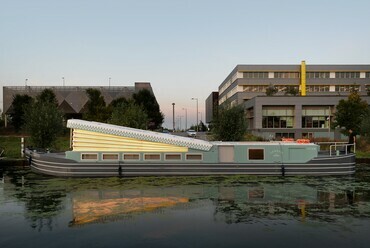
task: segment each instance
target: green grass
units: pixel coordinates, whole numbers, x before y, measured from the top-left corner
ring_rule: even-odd
[[[20,158],[21,156],[21,137],[9,136],[3,137],[5,136],[0,136],[0,145],[1,149],[4,149],[4,154],[3,152],[2,157],[13,158]]]
[[[21,137],[15,136],[0,136],[0,148],[4,150],[4,154],[3,152],[2,157],[10,158],[14,159],[19,158],[21,158]],[[55,145],[50,149],[54,150],[63,151],[69,150],[69,137],[59,137],[55,143]],[[25,147],[28,146],[32,146],[29,141],[29,137],[25,137]]]
[[[356,150],[356,158],[370,158],[370,152],[369,152],[365,151],[367,152],[361,151]]]

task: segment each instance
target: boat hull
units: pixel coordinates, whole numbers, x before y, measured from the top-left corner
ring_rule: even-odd
[[[265,175],[284,176],[307,175],[350,175],[355,173],[355,155],[353,154],[330,157],[319,157],[311,160],[306,163],[289,163],[285,164],[279,163],[268,163],[264,164],[258,163],[198,163],[178,163],[174,164],[164,163],[147,163],[143,164],[137,163],[125,163],[121,161],[112,163],[90,162],[92,163],[79,163],[72,160],[54,157],[44,154],[34,153],[29,161],[33,172],[54,176],[71,177],[87,177],[136,176],[189,176],[220,175]]]

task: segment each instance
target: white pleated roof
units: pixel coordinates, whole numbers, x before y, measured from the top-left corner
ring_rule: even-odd
[[[95,132],[106,134],[114,135],[142,140],[148,141],[168,144],[196,149],[200,150],[209,151],[213,145],[209,142],[192,138],[177,136],[169,134],[161,133],[145,130],[143,130],[126,127],[103,123],[75,119],[71,119],[67,121],[67,127],[77,129]]]

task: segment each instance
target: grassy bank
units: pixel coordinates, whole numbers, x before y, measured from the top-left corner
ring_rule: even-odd
[[[2,157],[10,158],[14,159],[21,158],[21,137],[17,136],[0,136],[0,148],[4,149],[4,153],[3,153]],[[53,150],[64,151],[69,149],[69,137],[59,137],[56,142],[50,149]],[[25,137],[25,147],[28,146],[32,146],[29,137]]]

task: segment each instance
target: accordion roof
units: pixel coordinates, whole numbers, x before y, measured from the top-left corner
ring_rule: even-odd
[[[144,130],[137,129],[126,127],[103,123],[74,119],[70,119],[67,123],[67,127],[77,129],[119,136],[137,139],[140,140],[155,142],[168,144],[195,149],[201,150],[208,151],[213,147],[212,143],[202,140],[192,138],[184,137]]]

